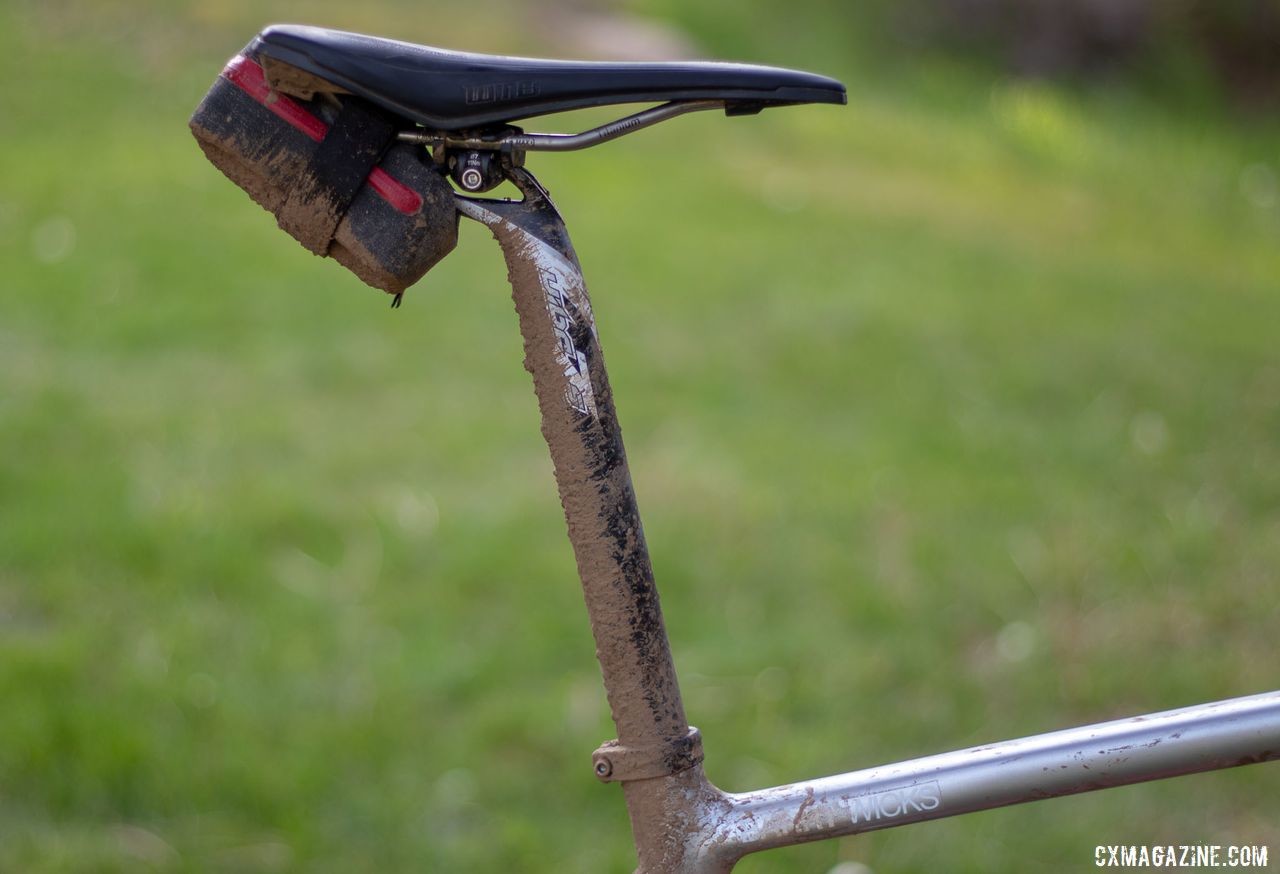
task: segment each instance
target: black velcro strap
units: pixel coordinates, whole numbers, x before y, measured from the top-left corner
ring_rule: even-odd
[[[280,226],[294,236],[308,249],[319,255],[326,255],[336,229],[366,179],[396,137],[396,127],[390,114],[363,100],[348,97],[343,100],[341,110],[303,172],[299,182],[287,196],[277,215]]]

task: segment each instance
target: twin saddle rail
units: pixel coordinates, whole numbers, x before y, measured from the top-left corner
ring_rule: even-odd
[[[799,71],[721,63],[604,64],[471,55],[316,28],[277,25],[262,32],[230,63],[191,121],[205,154],[313,252],[336,258],[368,283],[398,296],[453,247],[460,215],[488,226],[504,251],[524,343],[525,367],[531,372],[618,738],[596,749],[590,764],[598,780],[621,783],[642,872],[728,872],[742,856],[760,850],[1070,794],[1280,758],[1280,691],[1044,734],[746,793],[723,793],[704,776],[702,741],[685,714],[589,297],[563,222],[546,193],[523,165],[524,152],[588,147],[688,111],[715,108],[734,116],[797,103],[844,103],[844,89],[837,81]],[[528,134],[510,124],[517,119],[588,106],[662,101],[662,105],[578,135]],[[506,180],[524,195],[520,201],[474,198]],[[466,194],[455,194],[443,179],[447,174]]]

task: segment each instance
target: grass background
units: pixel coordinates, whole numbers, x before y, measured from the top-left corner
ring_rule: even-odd
[[[827,8],[649,0],[628,8],[679,27],[709,54],[818,69],[850,83],[850,106],[775,111],[748,120],[693,116],[588,153],[533,161],[566,215],[594,294],[688,710],[705,735],[710,778],[737,791],[1011,736],[1275,688],[1280,550],[1280,127],[1197,104],[1194,111],[1117,87],[1084,89],[1003,79],[980,65],[866,49],[876,38],[837,27]],[[633,863],[621,794],[590,776],[589,751],[612,734],[497,251],[479,228],[394,311],[340,268],[308,255],[203,160],[184,124],[221,63],[267,20],[301,20],[474,50],[559,53],[528,6],[310,3],[12,1],[0,7],[0,669],[0,871],[628,871]],[[741,871],[823,871],[852,860],[879,872],[1085,870],[1102,843],[1280,843],[1276,767],[1263,766],[998,811],[768,854],[742,863]]]

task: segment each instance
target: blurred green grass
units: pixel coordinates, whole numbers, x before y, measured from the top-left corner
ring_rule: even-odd
[[[927,58],[877,78],[814,13],[736,18],[651,2],[634,8],[675,17],[715,53],[820,70],[850,81],[850,107],[771,112],[750,120],[691,117],[586,154],[540,158],[534,165],[566,214],[594,294],[689,712],[706,737],[710,778],[735,791],[1014,735],[1274,688],[1280,524],[1280,220],[1277,127],[1172,113],[1130,95],[1013,82]],[[335,266],[308,256],[203,160],[184,123],[223,60],[267,20],[303,20],[477,50],[543,52],[522,8],[486,1],[455,17],[406,4],[223,3],[15,3],[0,15],[0,367],[0,871],[630,870],[629,832],[617,790],[596,785],[585,763],[597,742],[612,736],[497,251],[478,228],[396,310]],[[1101,793],[774,853],[743,863],[742,871],[824,871],[843,858],[883,871],[1068,869],[1090,865],[1095,843],[1280,843],[1274,765]]]

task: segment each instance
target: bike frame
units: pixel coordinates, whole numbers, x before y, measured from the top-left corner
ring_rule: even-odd
[[[587,289],[564,224],[546,192],[527,171],[511,165],[507,174],[525,196],[522,201],[457,198],[460,214],[489,226],[504,251],[524,343],[526,368],[531,372],[578,568],[617,737],[594,752],[593,771],[600,780],[621,783],[630,818],[641,872],[728,873],[742,856],[761,850],[1031,801],[1280,758],[1280,691],[1059,731],[741,794],[724,793],[705,779],[701,738],[687,723]]]

